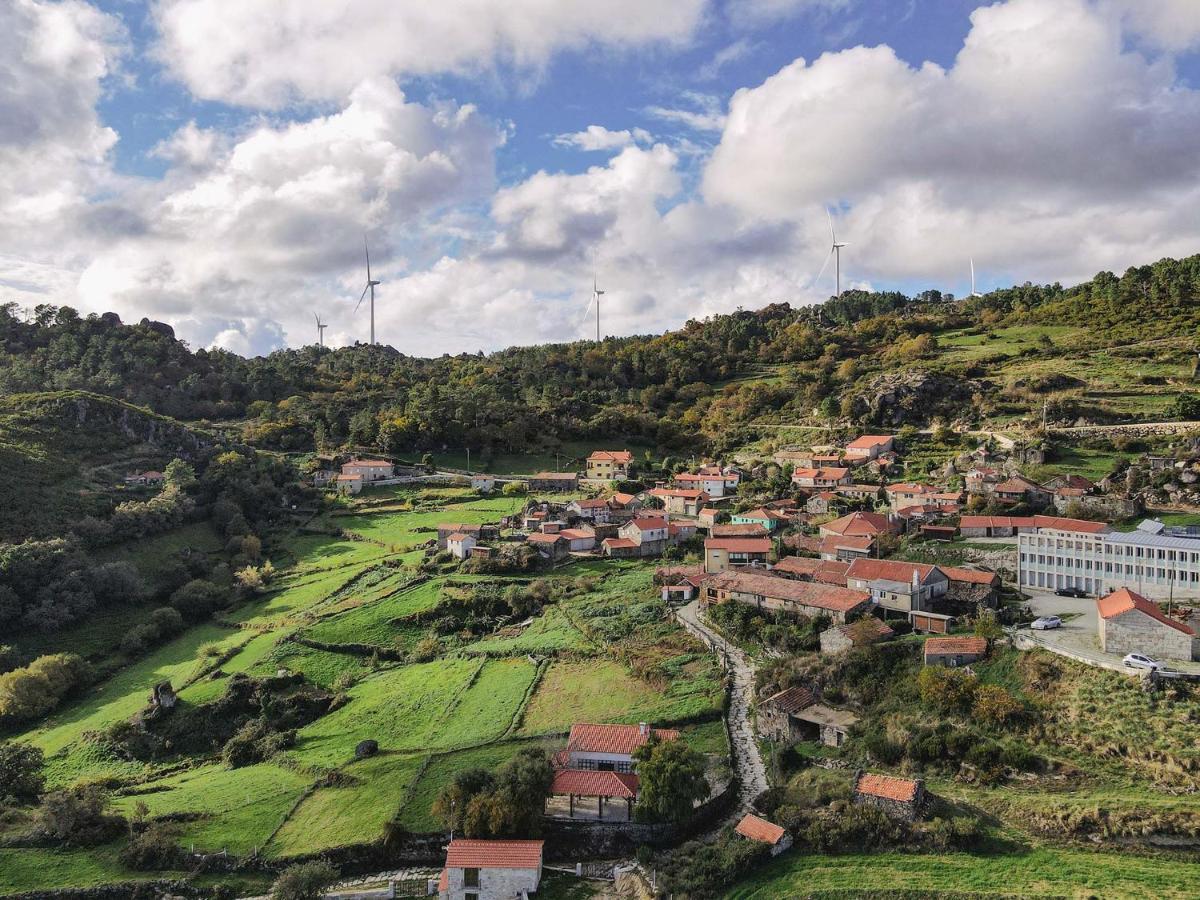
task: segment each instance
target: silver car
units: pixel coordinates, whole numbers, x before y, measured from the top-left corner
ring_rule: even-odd
[[[1058,628],[1062,626],[1062,619],[1058,616],[1050,615],[1038,618],[1031,623],[1030,627],[1035,630],[1048,630]]]
[[[1159,670],[1163,668],[1163,664],[1154,658],[1144,654],[1134,653],[1129,653],[1123,658],[1123,663],[1126,667],[1146,669],[1153,671]]]

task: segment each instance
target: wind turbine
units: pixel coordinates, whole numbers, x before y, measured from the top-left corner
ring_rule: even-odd
[[[974,298],[981,297],[984,295],[976,290],[976,284],[975,271],[973,262],[973,258],[970,258],[971,289],[970,296]]]
[[[375,345],[375,313],[374,308],[375,296],[374,287],[382,282],[371,279],[369,253],[366,240],[364,236],[364,250],[366,261],[367,282],[363,292],[355,308],[356,313],[369,291],[370,297],[370,344]]]
[[[835,276],[836,292],[835,296],[840,298],[840,249],[848,245],[848,242],[838,242],[830,210],[826,209],[831,235],[831,249],[825,260],[815,281],[819,281],[831,257],[835,262]]]
[[[328,324],[322,323],[318,314],[314,312],[314,316],[316,323],[316,327],[318,331],[318,338],[319,346],[323,348],[323,333]]]
[[[594,275],[593,282],[593,289],[590,302],[585,312],[585,320],[594,303],[596,310],[596,341],[600,343],[600,297],[606,292],[598,288],[598,281]]]

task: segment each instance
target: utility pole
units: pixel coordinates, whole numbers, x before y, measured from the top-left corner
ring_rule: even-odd
[[[470,460],[470,449],[468,446],[466,449],[466,468],[469,475],[471,471]]]

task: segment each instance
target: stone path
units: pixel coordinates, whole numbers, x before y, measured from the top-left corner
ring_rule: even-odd
[[[693,601],[676,611],[677,618],[685,628],[727,659],[732,675],[731,701],[728,716],[732,747],[733,767],[739,779],[738,817],[750,808],[754,799],[768,788],[767,772],[753,730],[750,714],[755,684],[755,668],[749,657],[739,648],[730,644],[700,620],[698,601]]]

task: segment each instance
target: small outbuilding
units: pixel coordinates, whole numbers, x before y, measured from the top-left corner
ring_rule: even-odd
[[[792,839],[785,829],[749,812],[735,825],[735,832],[746,839],[760,842],[769,845],[772,857],[782,853],[792,845]]]
[[[857,804],[868,804],[876,806],[892,817],[912,821],[918,817],[925,798],[924,780],[916,780],[859,771],[856,775],[853,802]]]
[[[987,655],[988,647],[986,638],[969,636],[947,636],[927,638],[924,645],[924,665],[940,665],[952,667],[967,665],[982,659]]]
[[[1099,623],[1099,636],[1102,649],[1107,653],[1124,654],[1132,652],[1147,654],[1160,659],[1191,660],[1196,656],[1196,633],[1193,628],[1164,614],[1154,602],[1126,588],[1121,588],[1097,600]]]

